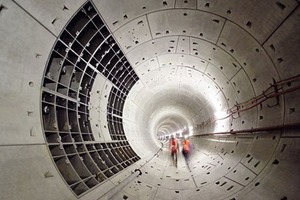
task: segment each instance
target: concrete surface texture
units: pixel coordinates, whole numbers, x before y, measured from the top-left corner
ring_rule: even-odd
[[[0,76],[1,80],[0,95],[0,200],[7,200],[91,200],[102,199],[167,200],[171,199],[232,200],[300,200],[300,179],[299,168],[300,140],[299,136],[300,122],[300,1],[292,0],[239,1],[235,0],[212,1],[194,0],[75,0],[25,0],[0,0]],[[177,168],[170,158],[169,139],[172,135],[178,138],[179,144]],[[183,137],[189,137],[191,144],[191,153],[187,163],[181,152]]]

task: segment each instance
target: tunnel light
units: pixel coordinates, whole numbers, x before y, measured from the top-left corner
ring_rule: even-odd
[[[182,131],[179,131],[179,137],[182,137]]]
[[[237,142],[233,140],[229,140],[215,139],[208,139],[206,140],[215,142],[228,143],[235,143]]]
[[[187,135],[192,136],[193,134],[193,127],[191,126],[188,128],[189,134]]]

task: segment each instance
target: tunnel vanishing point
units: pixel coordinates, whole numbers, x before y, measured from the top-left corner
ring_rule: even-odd
[[[159,200],[187,199],[192,200],[300,200],[300,13],[299,0],[275,0],[251,1],[239,0],[48,0],[0,0],[0,79],[0,200],[7,200]],[[171,136],[177,137],[179,141],[188,136],[192,144],[192,151],[187,165],[179,150],[177,168],[171,161],[168,142]]]

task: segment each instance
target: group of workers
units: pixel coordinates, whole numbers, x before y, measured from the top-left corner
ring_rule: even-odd
[[[177,168],[177,155],[179,151],[179,146],[178,141],[173,135],[172,137],[169,144],[171,153],[171,156],[174,164]],[[186,138],[184,138],[184,140],[182,142],[182,153],[185,159],[187,166],[188,164],[188,160],[191,150],[191,145],[190,141]]]

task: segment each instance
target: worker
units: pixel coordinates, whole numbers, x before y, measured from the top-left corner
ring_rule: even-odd
[[[182,147],[182,152],[185,159],[186,163],[188,163],[188,159],[191,151],[191,144],[188,138],[186,138],[183,140]]]
[[[169,147],[170,145],[170,150],[173,163],[177,168],[177,155],[179,147],[178,144],[177,140],[173,135],[170,140]]]

